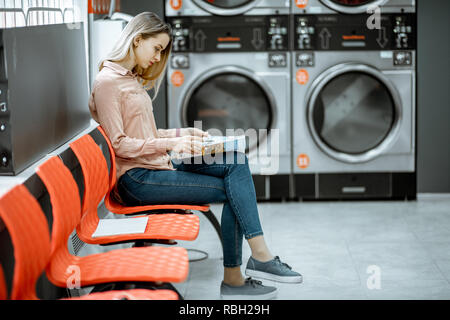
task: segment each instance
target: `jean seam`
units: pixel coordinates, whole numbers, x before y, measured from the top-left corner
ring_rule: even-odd
[[[247,231],[244,223],[243,222],[239,212],[239,209],[235,206],[232,193],[231,188],[228,187],[226,191],[228,194],[229,192],[229,201],[233,208],[233,210],[244,232],[244,234],[247,234]],[[224,180],[228,179],[229,181],[231,174],[230,174],[226,176]],[[226,183],[225,185],[229,184],[230,183]]]
[[[213,165],[208,165],[207,169],[214,168],[223,168],[221,167],[226,166],[226,164],[217,164]],[[192,170],[187,171],[190,172],[196,172],[201,170],[205,168],[196,168]]]
[[[237,267],[242,265],[242,263],[240,264],[224,264],[224,267],[231,268]]]
[[[263,235],[264,234],[263,231],[259,231],[257,232],[256,232],[249,234],[245,236],[246,238],[246,240],[253,238],[257,236]]]
[[[140,184],[151,185],[165,186],[176,187],[195,187],[212,188],[217,189],[223,191],[227,191],[224,189],[216,186],[210,185],[190,184],[176,184],[160,183],[156,183],[152,182],[150,183],[143,181],[138,180],[129,175],[128,175],[130,179],[131,179],[135,182]]]
[[[239,260],[243,260],[242,259],[242,254],[240,254],[239,245],[238,232],[239,230],[238,221],[235,219],[235,255],[235,259],[236,263],[242,264],[242,261],[239,262]]]

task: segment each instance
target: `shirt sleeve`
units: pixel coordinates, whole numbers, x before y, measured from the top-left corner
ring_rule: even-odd
[[[109,138],[117,156],[124,158],[134,158],[148,154],[163,153],[167,152],[168,138],[156,138],[140,139],[127,136],[124,132],[121,110],[121,91],[113,81],[105,78],[103,81],[95,83],[93,93],[93,100],[95,105],[97,120],[105,131]]]
[[[176,130],[178,129],[157,129],[158,133],[161,138],[172,138],[176,137]]]

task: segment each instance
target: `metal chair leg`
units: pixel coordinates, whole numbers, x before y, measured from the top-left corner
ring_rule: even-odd
[[[203,212],[203,213],[213,226],[215,229],[217,233],[221,243],[222,248],[223,250],[223,242],[221,228],[220,224],[215,216],[211,210],[206,211],[208,212]]]

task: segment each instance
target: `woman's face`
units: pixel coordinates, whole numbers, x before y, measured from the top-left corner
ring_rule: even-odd
[[[146,69],[155,63],[159,62],[161,57],[161,53],[168,45],[170,40],[169,36],[165,33],[161,33],[156,36],[145,39],[138,37],[135,41],[136,46],[135,50],[136,62],[141,68]]]

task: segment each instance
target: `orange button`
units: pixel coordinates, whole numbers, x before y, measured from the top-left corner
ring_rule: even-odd
[[[304,154],[299,154],[296,161],[297,165],[300,169],[305,169],[309,166],[310,162],[308,155]]]
[[[308,4],[308,0],[294,0],[295,4],[298,8],[304,9],[307,5]]]
[[[309,80],[309,75],[307,71],[308,70],[303,69],[299,69],[296,74],[296,81],[301,85],[305,85]]]
[[[183,73],[179,71],[176,71],[172,73],[171,78],[171,82],[174,86],[178,87],[182,85],[184,82],[184,75]]]
[[[182,0],[170,0],[170,5],[172,9],[177,10],[181,9],[182,5]]]

